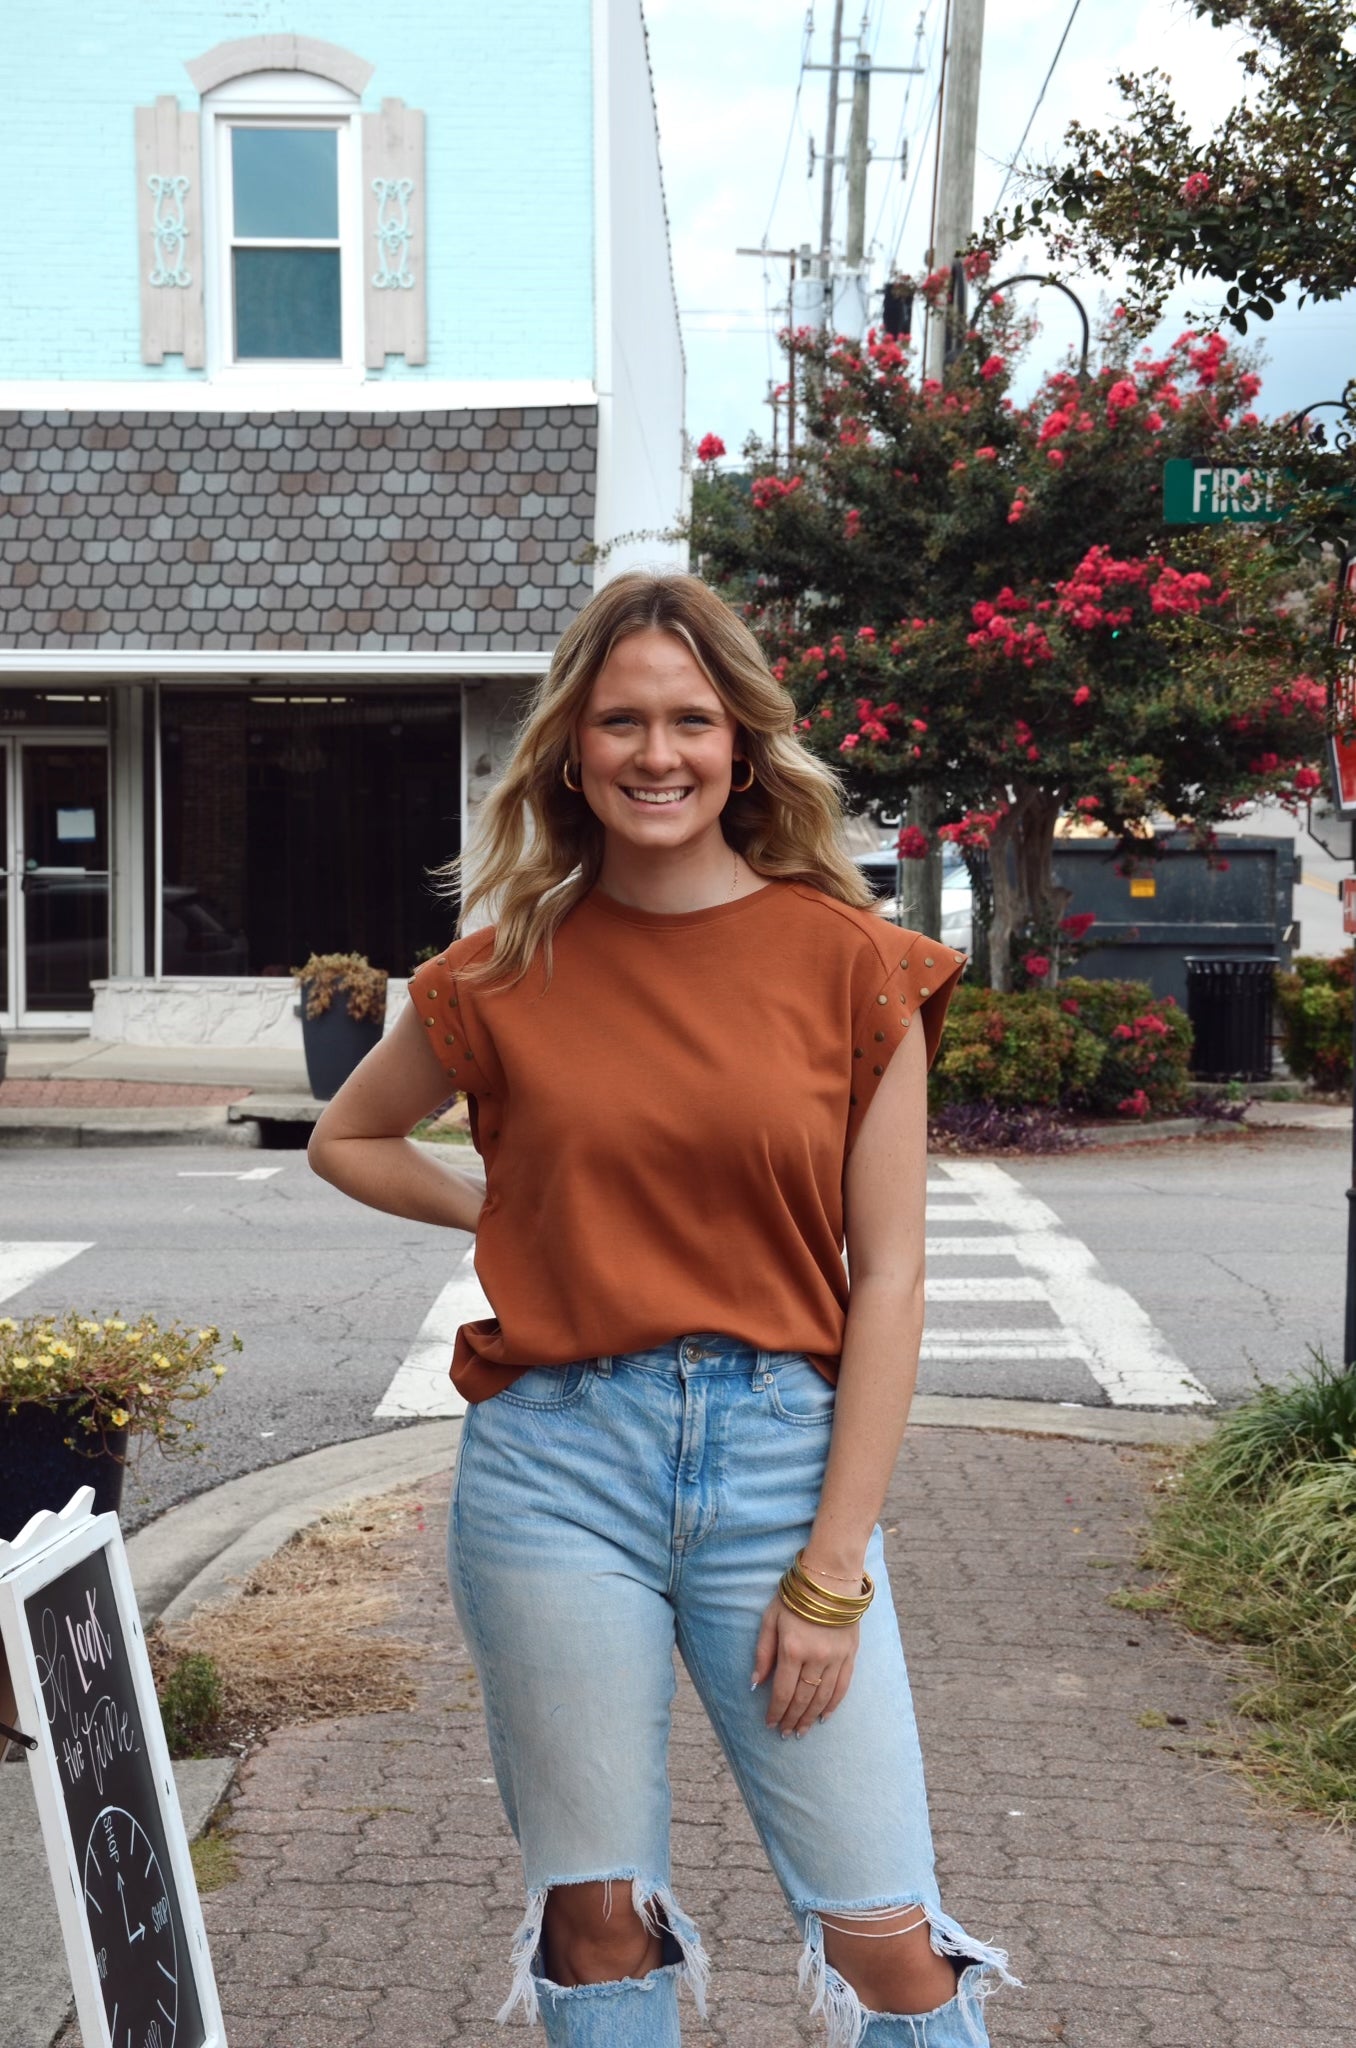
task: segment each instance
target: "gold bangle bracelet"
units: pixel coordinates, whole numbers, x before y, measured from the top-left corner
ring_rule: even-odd
[[[829,1612],[851,1615],[861,1614],[870,1605],[875,1589],[855,1596],[838,1596],[827,1594],[792,1566],[785,1575],[787,1581],[797,1589],[801,1597]]]
[[[862,1598],[840,1604],[823,1602],[808,1591],[804,1582],[788,1568],[779,1583],[779,1596],[786,1607],[803,1618],[829,1626],[850,1626],[860,1619],[870,1602]]]
[[[858,1593],[854,1595],[841,1595],[823,1586],[810,1575],[804,1565],[804,1548],[796,1554],[791,1570],[818,1594],[831,1601],[847,1599],[865,1599],[868,1603],[874,1595],[874,1584],[869,1574],[863,1571]]]
[[[859,1615],[829,1615],[809,1607],[802,1606],[794,1596],[781,1589],[780,1596],[782,1603],[789,1611],[814,1624],[834,1628],[851,1627],[860,1619]]]

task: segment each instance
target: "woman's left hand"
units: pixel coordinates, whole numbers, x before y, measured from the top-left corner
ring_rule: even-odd
[[[757,1644],[752,1676],[755,1689],[772,1677],[772,1687],[766,1719],[768,1725],[785,1735],[801,1735],[835,1710],[845,1696],[851,1680],[859,1638],[859,1623],[846,1628],[811,1622],[790,1611],[776,1595],[764,1613]]]

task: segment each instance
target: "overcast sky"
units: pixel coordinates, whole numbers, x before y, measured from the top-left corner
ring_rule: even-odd
[[[735,255],[739,245],[785,247],[818,242],[822,171],[807,181],[808,142],[823,149],[827,74],[810,71],[796,94],[807,19],[806,0],[645,0],[688,375],[688,424],[694,437],[715,430],[735,455],[750,428],[768,434],[767,389],[783,375],[775,340],[788,265]],[[1071,118],[1097,126],[1113,117],[1120,103],[1113,81],[1120,72],[1163,68],[1192,121],[1209,128],[1238,94],[1237,39],[1200,22],[1180,0],[1082,0],[1065,48],[1032,126],[1024,157],[1053,155]],[[868,178],[867,228],[877,286],[896,257],[906,271],[922,268],[928,231],[943,0],[869,0],[867,36],[876,64],[911,64],[919,51],[926,75],[873,80],[870,141],[878,159],[899,155],[901,136],[909,142],[910,170],[902,182],[898,163],[874,162]],[[976,189],[976,221],[994,206],[1069,15],[1072,0],[987,0]],[[1262,336],[1263,410],[1278,414],[1339,393],[1356,366],[1356,302],[1282,310]],[[1035,367],[1055,361],[1073,339],[1077,318],[1056,293],[1045,292]],[[827,59],[834,0],[814,0],[810,61]],[[860,26],[862,0],[847,0],[844,28]],[[1108,287],[1090,279],[1084,292],[1092,312]],[[1187,300],[1181,297],[1166,324],[1177,333]]]

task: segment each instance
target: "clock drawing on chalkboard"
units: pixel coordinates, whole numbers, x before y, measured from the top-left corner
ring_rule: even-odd
[[[168,1889],[157,1855],[142,1825],[126,1810],[109,1804],[99,1812],[90,1830],[84,1857],[85,1904],[113,2048],[174,2048],[178,2002],[178,1974],[175,1934]]]

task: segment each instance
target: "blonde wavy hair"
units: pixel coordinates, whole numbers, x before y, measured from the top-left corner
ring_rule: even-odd
[[[869,908],[873,895],[842,844],[842,797],[837,778],[802,746],[793,730],[794,706],[788,693],[773,677],[755,638],[729,607],[695,576],[638,572],[622,573],[599,590],[564,632],[519,731],[511,758],[481,810],[466,850],[436,873],[449,894],[462,893],[461,931],[481,905],[490,907],[496,927],[492,953],[471,972],[502,983],[520,980],[540,950],[549,977],[553,936],[574,905],[594,886],[601,869],[604,834],[583,795],[566,788],[562,770],[575,755],[574,735],[597,678],[618,641],[652,627],[680,638],[739,726],[738,738],[755,774],[748,793],[731,795],[722,818],[724,836],[758,874],[770,880],[801,880],[850,905]]]

